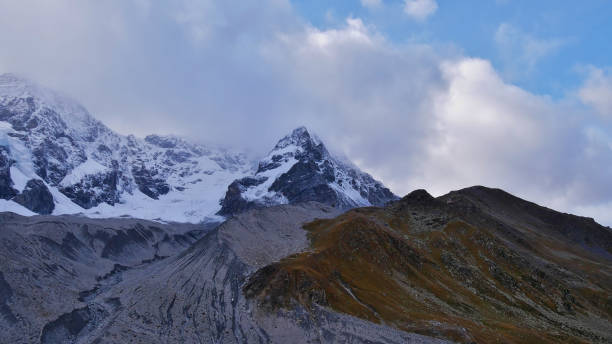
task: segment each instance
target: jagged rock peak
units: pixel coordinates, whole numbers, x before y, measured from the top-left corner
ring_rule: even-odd
[[[299,126],[301,127],[296,128],[289,134],[282,138],[277,144],[274,148],[283,148],[289,145],[295,144],[300,146],[306,143],[313,143],[316,145],[320,144],[321,142],[316,135],[311,135],[308,129],[304,126]]]
[[[83,106],[73,99],[59,92],[49,89],[38,84],[25,77],[11,73],[0,74],[0,104],[5,105],[18,99],[26,100],[27,105],[37,109],[46,108],[55,112],[60,115],[67,124],[81,124],[86,123],[90,125],[98,122],[93,118]]]
[[[294,160],[303,161],[321,161],[324,159],[329,159],[330,155],[323,143],[316,135],[310,133],[306,127],[302,126],[295,129],[289,134],[280,139],[268,155],[259,162],[257,174],[268,170],[275,169]]]
[[[162,148],[174,148],[178,145],[185,142],[180,138],[169,135],[168,136],[162,135],[153,134],[145,137],[146,142]]]
[[[168,149],[189,151],[197,155],[210,154],[210,151],[203,146],[189,141],[183,138],[173,135],[164,135],[152,134],[145,137],[145,142],[157,147],[164,149]]]

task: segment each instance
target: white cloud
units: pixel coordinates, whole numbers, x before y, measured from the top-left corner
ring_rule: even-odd
[[[504,82],[487,60],[460,57],[441,56],[427,46],[395,46],[357,19],[350,19],[344,28],[323,31],[311,28],[304,33],[283,36],[282,43],[271,52],[272,63],[281,66],[300,96],[292,111],[292,117],[315,128],[330,143],[344,152],[361,166],[386,182],[397,194],[404,194],[416,188],[424,187],[439,195],[451,190],[478,184],[503,188],[525,198],[566,211],[581,211],[584,215],[600,216],[603,202],[608,202],[612,193],[612,183],[607,176],[612,168],[612,139],[602,134],[593,135],[593,116],[564,101],[556,102]],[[585,170],[580,166],[599,167]]]
[[[584,103],[593,107],[600,115],[608,118],[612,118],[612,72],[597,68],[591,67],[589,70],[589,75],[583,86],[579,91],[579,97]]]
[[[362,7],[363,6],[369,8],[377,8],[381,6],[382,4],[382,0],[361,0]]]
[[[19,72],[64,91],[83,101],[93,114],[122,133],[173,132],[202,140],[250,148],[261,154],[271,147],[277,138],[299,125],[306,125],[323,137],[332,150],[340,151],[401,195],[422,186],[437,194],[475,184],[500,187],[534,201],[566,211],[596,216],[612,211],[612,143],[610,123],[566,100],[554,101],[506,83],[487,60],[445,55],[431,45],[395,44],[358,18],[349,18],[343,26],[325,30],[315,28],[296,15],[287,0],[244,0],[238,5],[222,1],[140,2],[56,2],[45,7],[22,2],[0,2],[0,47],[0,66],[7,71]],[[594,106],[604,97],[592,95],[610,80],[607,73],[592,73],[581,95]]]
[[[423,20],[435,13],[438,7],[436,0],[405,0],[404,6],[404,10],[405,14],[417,20]]]
[[[537,38],[532,35],[525,33],[512,25],[507,23],[501,23],[495,34],[494,39],[505,67],[506,76],[512,79],[516,79],[524,77],[532,73],[540,61],[547,57],[552,55],[558,51],[564,46],[569,43],[568,39],[555,38],[545,39]]]

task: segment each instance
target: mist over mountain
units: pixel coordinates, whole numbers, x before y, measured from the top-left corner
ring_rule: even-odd
[[[359,206],[380,205],[396,198],[388,189],[352,164],[333,157],[322,143],[302,127],[280,140],[265,158],[258,162],[250,161],[245,154],[191,143],[178,137],[150,135],[142,139],[117,134],[93,117],[77,102],[25,79],[11,74],[0,75],[0,144],[2,163],[0,191],[4,209],[26,214],[82,214],[95,217],[129,216],[137,218],[184,222],[209,222],[222,220],[222,215],[229,215],[257,206],[313,201],[336,205],[343,209]]]

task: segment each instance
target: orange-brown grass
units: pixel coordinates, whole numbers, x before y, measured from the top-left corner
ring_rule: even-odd
[[[557,343],[562,342],[585,343],[596,337],[568,327],[550,319],[546,314],[565,316],[595,312],[610,318],[610,288],[596,292],[588,288],[572,289],[570,298],[564,291],[571,288],[549,275],[539,270],[520,254],[511,249],[488,230],[475,227],[461,221],[451,221],[440,230],[413,232],[407,215],[399,216],[383,209],[369,208],[349,212],[335,219],[315,221],[305,226],[311,240],[311,250],[285,259],[271,267],[257,272],[245,286],[247,296],[260,298],[264,302],[272,300],[270,307],[290,307],[295,301],[310,309],[314,303],[329,307],[337,311],[404,330],[461,342],[496,343]],[[564,299],[568,306],[564,309],[558,309]]]

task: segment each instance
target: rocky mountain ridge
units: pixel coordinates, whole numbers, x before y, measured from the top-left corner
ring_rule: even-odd
[[[83,214],[93,217],[110,217],[129,216],[137,218],[184,222],[204,222],[217,221],[255,206],[314,201],[332,204],[344,209],[356,206],[377,205],[396,198],[391,192],[368,175],[330,155],[321,141],[316,141],[305,128],[299,128],[279,142],[266,158],[256,165],[243,154],[194,144],[175,136],[150,135],[143,139],[119,135],[91,116],[84,107],[69,98],[12,74],[0,75],[0,210],[15,211],[24,215],[38,214]]]

